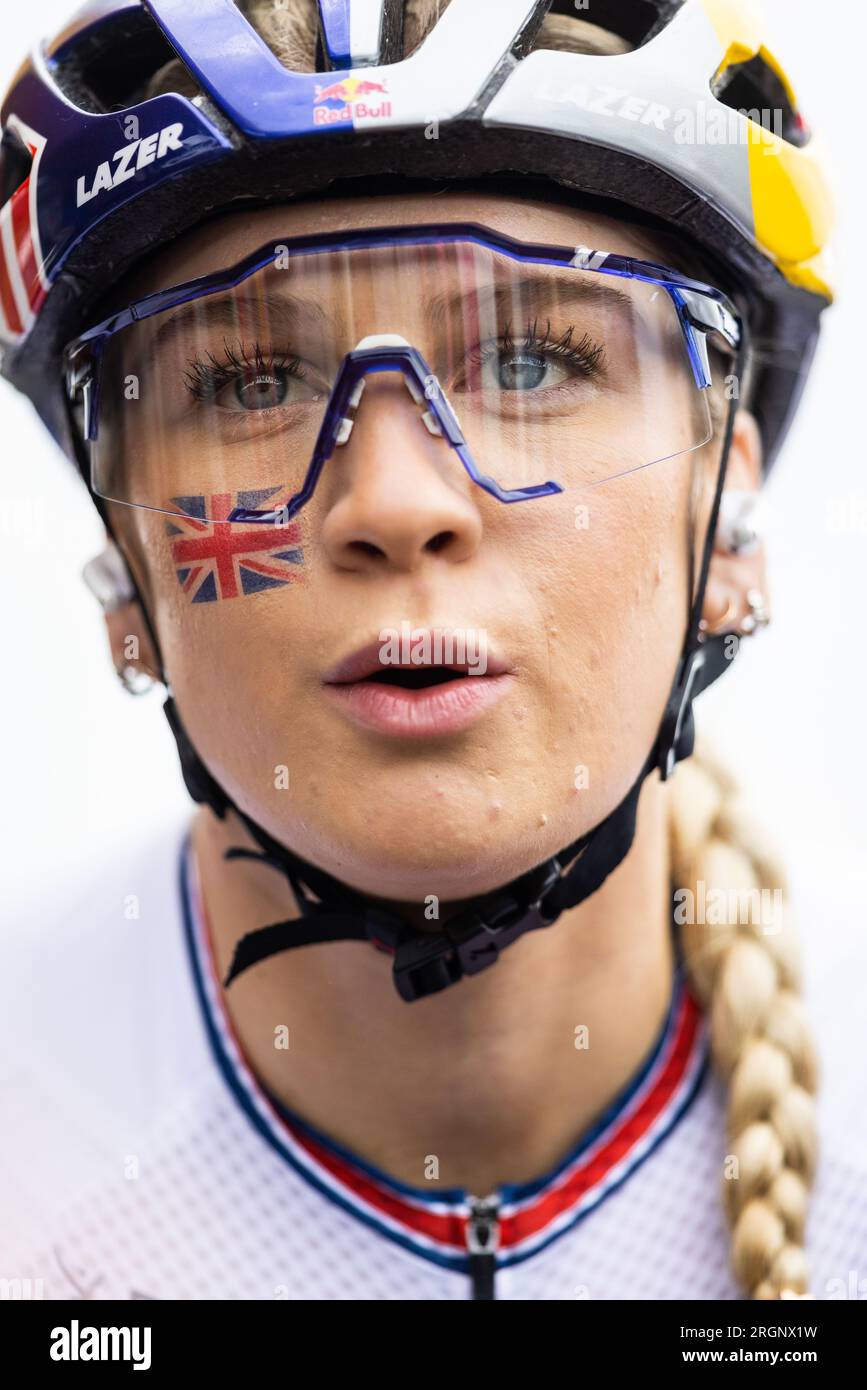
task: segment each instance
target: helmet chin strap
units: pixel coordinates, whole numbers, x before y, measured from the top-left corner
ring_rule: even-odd
[[[293,892],[300,916],[247,932],[237,943],[225,986],[255,964],[287,950],[323,942],[364,939],[393,957],[393,978],[399,997],[410,1002],[440,991],[494,964],[502,951],[526,933],[553,924],[562,913],[590,897],[626,856],[634,840],[638,800],[644,780],[656,768],[665,781],[680,760],[692,754],[694,742],[693,698],[729,667],[725,634],[699,640],[699,626],[737,405],[733,400],[728,413],[717,480],[681,656],[657,737],[630,789],[604,820],[564,849],[498,889],[468,901],[430,933],[414,926],[392,905],[359,892],[289,850],[237,806],[210,773],[190,741],[170,693],[163,707],[177,744],[185,783],[194,802],[207,805],[221,821],[233,810],[259,846],[259,851],[234,846],[225,852],[226,859],[253,858],[283,874]],[[133,575],[133,583],[162,671],[163,664],[153,624]],[[102,499],[94,497],[110,534],[117,543]]]
[[[468,901],[432,932],[421,931],[385,901],[362,894],[286,848],[233,802],[206,769],[187,735],[172,697],[163,706],[179,750],[185,783],[194,801],[208,806],[221,820],[232,809],[261,849],[234,847],[225,852],[226,859],[256,859],[281,873],[289,883],[301,916],[251,931],[238,940],[224,986],[258,962],[286,950],[327,941],[366,940],[393,956],[393,976],[398,995],[409,1002],[439,991],[494,964],[501,951],[528,932],[553,924],[563,912],[590,897],[625,857],[633,843],[639,794],[646,777],[656,768],[667,778],[677,761],[691,754],[695,737],[691,704],[695,695],[726,668],[723,636],[703,642],[692,660],[682,662],[659,736],[627,794],[602,822],[554,856],[496,890]]]

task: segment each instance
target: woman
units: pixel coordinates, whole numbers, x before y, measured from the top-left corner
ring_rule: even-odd
[[[815,1063],[779,866],[740,815],[729,776],[693,752],[692,700],[769,616],[753,504],[794,410],[829,293],[818,257],[826,220],[821,186],[793,95],[779,68],[719,5],[625,6],[608,30],[541,3],[260,3],[190,7],[157,0],[146,9],[112,4],[78,20],[7,98],[8,165],[21,156],[9,219],[29,217],[37,263],[29,279],[23,240],[8,275],[5,373],[30,396],[81,469],[113,541],[89,577],[104,604],[115,665],[130,688],[159,679],[197,815],[182,851],[181,889],[115,957],[100,1034],[114,1037],[117,1079],[104,1078],[84,1129],[103,1137],[100,1161],[81,1149],[49,1235],[22,1217],[21,1274],[102,1297],[547,1298],[801,1297],[853,1266],[859,1237],[830,1218],[819,1232],[813,1286],[805,1252],[807,1201],[815,1165]],[[91,982],[122,899],[138,911],[172,872],[163,863],[101,887],[105,913],[82,950]],[[724,141],[681,140],[685,112],[697,119],[710,82]],[[123,1127],[104,1121],[144,1059],[163,1055],[166,1070],[133,1086]],[[830,1171],[820,1200],[833,1219],[846,1201],[843,1172]],[[675,59],[689,90],[676,108],[668,84]],[[737,110],[769,107],[764,125]]]

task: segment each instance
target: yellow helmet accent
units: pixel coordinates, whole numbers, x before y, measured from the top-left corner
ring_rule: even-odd
[[[748,159],[755,239],[760,249],[771,258],[790,284],[818,293],[831,302],[833,294],[826,251],[834,219],[832,196],[822,165],[820,144],[812,137],[802,146],[795,145],[755,122],[749,120]],[[762,22],[754,7],[745,5],[739,0],[701,0],[725,54],[713,81],[717,82],[728,69],[759,55],[778,77],[794,111],[799,110],[794,87],[784,68],[762,41]]]

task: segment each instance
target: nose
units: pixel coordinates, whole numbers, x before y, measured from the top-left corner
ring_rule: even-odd
[[[467,559],[479,548],[483,521],[471,491],[473,487],[454,451],[442,437],[431,435],[422,423],[420,407],[412,400],[398,372],[369,376],[349,441],[335,450],[325,467],[322,482],[326,484],[327,512],[321,531],[322,544],[331,561],[339,568],[361,572],[416,571],[435,556],[453,564]]]

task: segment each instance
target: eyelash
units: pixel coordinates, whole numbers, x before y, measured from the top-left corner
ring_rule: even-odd
[[[235,347],[225,340],[223,346],[224,357],[218,360],[211,351],[206,354],[206,362],[199,358],[193,359],[184,375],[185,384],[192,395],[199,401],[212,401],[224,387],[236,381],[239,375],[252,372],[256,376],[272,375],[280,372],[298,379],[306,379],[306,374],[297,356],[277,354],[271,349],[264,350],[257,341],[250,350],[244,343]]]
[[[503,330],[501,338],[486,347],[476,349],[468,355],[475,365],[482,366],[496,355],[514,352],[516,348],[547,354],[580,369],[586,377],[595,377],[605,370],[605,355],[603,345],[594,342],[586,332],[577,343],[573,343],[575,327],[571,326],[557,338],[552,335],[550,320],[546,321],[544,332],[539,333],[539,319],[528,321],[523,338],[517,345],[511,334],[511,324],[507,322]]]
[[[297,356],[277,354],[270,348],[265,351],[257,341],[251,348],[244,344],[234,346],[224,340],[222,360],[209,351],[205,360],[194,358],[184,374],[185,384],[193,397],[200,401],[213,401],[220,391],[246,372],[257,376],[272,375],[281,372],[302,381],[307,376]],[[511,332],[511,324],[507,322],[498,341],[487,346],[474,349],[468,355],[475,366],[482,366],[497,354],[509,354],[519,348],[553,357],[579,369],[586,377],[594,377],[604,371],[605,357],[603,345],[595,343],[586,332],[577,343],[573,343],[575,328],[571,326],[557,338],[552,335],[550,320],[546,321],[544,332],[539,333],[539,320],[528,321],[522,340],[516,344]]]

